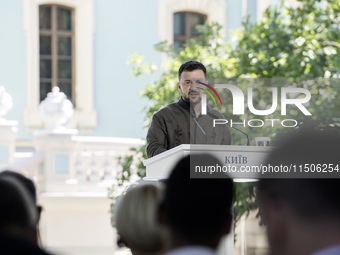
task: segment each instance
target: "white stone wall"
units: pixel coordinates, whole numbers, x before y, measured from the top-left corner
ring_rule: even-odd
[[[43,210],[40,225],[40,230],[43,247],[55,254],[59,254],[82,255],[87,254],[100,255],[113,254],[116,249],[116,239],[115,230],[111,227],[109,210],[111,201],[107,198],[107,194],[99,193],[100,194],[92,193],[42,193],[39,197],[39,204],[42,204]]]

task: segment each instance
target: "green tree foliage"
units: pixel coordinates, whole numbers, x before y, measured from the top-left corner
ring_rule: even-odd
[[[320,127],[333,126],[339,126],[340,120],[338,113],[340,109],[339,91],[340,59],[339,49],[340,43],[340,6],[338,1],[300,0],[297,8],[290,7],[284,0],[280,5],[266,10],[261,21],[256,24],[251,24],[247,21],[243,23],[243,27],[235,32],[234,37],[238,40],[233,46],[230,57],[236,59],[234,67],[237,77],[267,78],[267,86],[255,84],[257,92],[254,97],[254,105],[259,105],[271,102],[271,94],[266,91],[268,86],[273,86],[268,80],[279,78],[274,81],[281,84],[277,87],[284,86],[302,87],[310,90],[312,97],[307,109],[312,113],[311,117],[305,117],[296,107],[288,109],[288,115],[299,121],[299,126],[304,123],[312,121]],[[272,134],[275,140],[275,134],[284,132],[287,130],[272,127],[262,130],[249,130],[250,132],[254,131],[253,137],[261,132],[265,134]],[[271,116],[279,119],[280,116]]]
[[[150,103],[144,108],[146,128],[150,123],[152,115],[160,108],[177,100],[180,96],[177,86],[178,79],[177,74],[180,65],[189,60],[196,60],[203,63],[207,68],[208,80],[211,85],[223,82],[234,84],[241,88],[245,95],[248,87],[254,87],[253,100],[254,107],[258,109],[269,109],[272,103],[272,94],[267,89],[274,86],[280,88],[286,86],[307,88],[311,93],[312,97],[307,107],[313,116],[306,116],[296,107],[292,106],[287,109],[287,118],[293,118],[297,120],[299,125],[312,121],[316,122],[321,128],[325,127],[340,126],[340,107],[339,84],[338,79],[340,75],[340,6],[338,1],[332,0],[325,1],[317,0],[300,0],[297,8],[290,7],[284,1],[279,5],[267,9],[262,19],[255,24],[250,23],[247,18],[243,23],[242,27],[233,33],[232,38],[228,43],[221,35],[222,27],[215,23],[207,23],[196,28],[200,33],[200,38],[188,40],[178,52],[174,51],[172,45],[164,41],[159,43],[155,46],[156,50],[167,56],[166,66],[158,67],[146,63],[143,57],[137,54],[130,56],[130,62],[133,66],[133,76],[137,77],[144,74],[153,74],[158,78],[152,83],[147,85],[140,93],[141,97],[148,99]],[[237,183],[236,190],[235,213],[235,222],[244,214],[248,214],[253,207],[253,183]],[[269,136],[275,141],[279,134],[288,131],[285,127],[268,125],[260,128],[243,128],[253,138],[257,136]],[[219,93],[226,104],[216,109],[223,113],[228,120],[231,116],[231,106],[232,98],[229,92]],[[258,119],[262,116],[255,116],[246,109],[245,114],[239,117],[232,116],[233,120],[239,122],[245,119]],[[124,171],[131,175],[130,167],[134,157],[121,160]],[[244,136],[237,132],[233,132],[233,144],[245,144]],[[282,119],[279,100],[277,111],[267,118]],[[143,154],[145,148],[134,148],[134,153]],[[139,164],[138,171],[145,171],[144,165]],[[214,105],[209,100],[207,104]],[[302,95],[291,95],[298,97]]]
[[[236,71],[236,77],[247,75],[256,78],[274,78],[272,77],[301,78],[330,77],[335,75],[339,75],[340,67],[339,45],[340,41],[339,20],[340,22],[340,9],[339,2],[334,0],[323,1],[317,0],[300,0],[300,7],[294,8],[286,5],[284,0],[280,6],[265,10],[263,20],[254,25],[246,21],[241,28],[235,34],[238,41],[235,46],[231,56],[237,60],[234,67]]]

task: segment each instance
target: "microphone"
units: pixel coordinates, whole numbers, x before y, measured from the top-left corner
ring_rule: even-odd
[[[225,124],[234,129],[240,132],[246,136],[247,140],[247,146],[251,145],[250,144],[250,140],[248,134],[241,130],[233,126],[230,126],[229,123],[226,122]],[[216,119],[218,119],[220,118],[214,115],[215,114],[207,113]]]
[[[205,138],[205,142],[206,144],[208,143],[207,140],[207,136],[205,132],[201,126],[199,124],[197,120],[196,121],[195,112],[194,114],[191,108],[190,110],[190,114],[198,127],[199,127],[203,134],[204,134]]]
[[[226,123],[228,126],[240,132],[246,136],[247,140],[247,146],[251,145],[250,144],[250,142],[248,134],[235,127],[231,126],[227,123]]]

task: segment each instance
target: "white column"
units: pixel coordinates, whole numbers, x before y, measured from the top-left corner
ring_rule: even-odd
[[[241,12],[242,18],[243,18],[247,16],[248,10],[248,4],[247,0],[242,0],[242,14]]]
[[[233,224],[232,222],[231,230],[229,234],[227,236],[222,238],[218,247],[217,251],[217,255],[233,255],[234,253],[234,237]]]
[[[258,21],[262,20],[263,14],[266,9],[270,6],[271,2],[271,0],[257,0],[257,21]]]

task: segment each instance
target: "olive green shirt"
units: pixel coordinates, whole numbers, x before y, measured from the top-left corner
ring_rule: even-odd
[[[197,118],[198,126],[194,120],[195,116],[193,109],[190,105],[190,103],[185,101],[181,97],[179,101],[168,105],[156,112],[153,116],[152,121],[147,134],[147,146],[146,150],[149,158],[182,144],[207,144],[230,145],[232,141],[232,137],[228,125],[217,125],[213,128],[213,119],[226,119],[219,111],[207,106],[207,115],[201,115]],[[200,126],[205,133],[205,135],[200,128]]]

